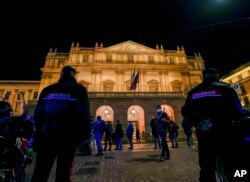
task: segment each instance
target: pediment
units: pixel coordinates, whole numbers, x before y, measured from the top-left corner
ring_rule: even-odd
[[[87,81],[83,80],[79,80],[81,81],[77,82],[83,85],[90,85],[91,83]]]
[[[151,48],[135,42],[130,40],[128,41],[127,41],[111,46],[107,47],[102,49],[102,51],[106,51],[119,52],[125,52],[134,53],[132,52],[141,53],[139,52],[143,53],[147,53],[158,52],[157,50]]]
[[[178,85],[182,84],[182,82],[178,80],[175,80],[171,82],[171,84]]]
[[[106,84],[115,84],[115,82],[109,79],[106,80],[101,83]]]
[[[155,80],[151,80],[147,82],[147,83],[151,85],[155,85],[159,84],[159,82]]]

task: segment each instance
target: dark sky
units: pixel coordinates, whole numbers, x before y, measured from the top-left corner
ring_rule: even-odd
[[[187,55],[194,55],[194,52],[200,52],[204,60],[207,67],[213,66],[218,68],[224,74],[241,65],[250,61],[250,0],[244,0],[135,0],[96,0],[74,1],[73,0],[66,2],[40,2],[34,1],[33,3],[19,2],[8,2],[2,7],[1,16],[1,68],[0,75],[0,80],[40,80],[41,73],[40,69],[44,64],[46,55],[50,48],[57,49],[58,52],[69,52],[72,42],[79,42],[82,47],[94,47],[95,42],[102,42],[105,47],[120,43],[124,41],[131,40],[145,45],[154,48],[156,44],[163,44],[164,49],[176,49],[177,45],[184,46]],[[15,71],[11,68],[15,67]]]

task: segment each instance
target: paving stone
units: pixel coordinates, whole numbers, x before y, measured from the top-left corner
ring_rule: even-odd
[[[124,150],[117,150],[105,151],[103,156],[94,156],[97,151],[93,151],[93,155],[89,156],[83,156],[77,153],[75,157],[75,164],[73,170],[72,182],[167,182],[198,182],[199,174],[198,157],[198,153],[197,149],[189,149],[184,141],[180,143],[178,148],[170,148],[170,160],[161,161],[160,158],[161,149],[153,149],[154,145],[151,143],[142,143],[134,144],[134,149],[132,150],[128,149],[128,145],[124,144]],[[35,163],[35,156],[32,164],[26,166],[26,177],[28,182],[31,178]],[[53,166],[48,182],[54,182],[55,170],[55,166]]]

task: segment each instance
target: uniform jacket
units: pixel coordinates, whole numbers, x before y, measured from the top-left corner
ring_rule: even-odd
[[[87,91],[85,87],[77,83],[73,77],[67,77],[65,78],[61,78],[58,82],[47,87],[43,89],[41,93],[34,113],[34,117],[36,132],[37,137],[47,134],[51,134],[56,137],[65,136],[69,138],[82,140],[90,138],[90,118],[89,103]]]
[[[238,119],[242,110],[242,107],[236,92],[227,84],[219,81],[211,80],[207,80],[209,81],[204,81],[200,84],[189,91],[184,105],[181,112],[184,118],[191,122],[192,126],[197,127],[200,121],[210,118],[214,126],[222,128],[229,126],[232,121]]]

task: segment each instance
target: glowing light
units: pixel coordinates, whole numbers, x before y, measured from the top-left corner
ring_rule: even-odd
[[[107,108],[104,110],[105,115],[106,114],[110,113],[109,112]]]

